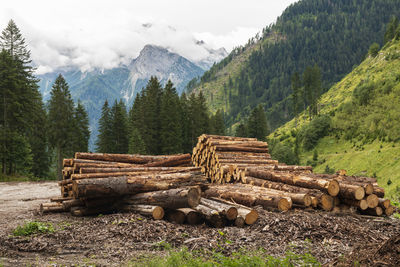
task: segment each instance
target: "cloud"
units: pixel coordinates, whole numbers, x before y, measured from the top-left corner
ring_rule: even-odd
[[[223,47],[229,52],[233,47],[244,44],[266,25],[274,20],[288,3],[296,0],[285,0],[285,4],[278,1],[268,1],[264,3],[257,0],[248,0],[249,3],[237,0],[229,1],[230,11],[225,11],[228,3],[224,1],[204,0],[206,2],[173,0],[169,1],[150,0],[146,1],[65,0],[39,0],[35,1],[21,0],[3,0],[0,9],[0,29],[5,27],[9,19],[14,19],[27,41],[33,61],[37,66],[37,72],[41,74],[64,68],[73,67],[79,68],[83,71],[88,71],[96,68],[107,69],[126,64],[138,56],[141,49],[147,44],[153,44],[165,47],[191,60],[201,60],[208,56],[207,49],[216,49]],[[269,9],[247,7],[256,5],[265,6]],[[196,45],[197,40],[203,40],[207,45]],[[264,16],[270,17],[266,22]]]

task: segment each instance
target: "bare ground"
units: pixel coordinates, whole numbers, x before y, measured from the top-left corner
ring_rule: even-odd
[[[244,228],[228,227],[219,229],[211,228],[203,224],[198,226],[178,225],[165,221],[155,221],[133,213],[114,214],[92,217],[76,218],[67,213],[42,215],[36,214],[39,204],[59,195],[59,188],[55,182],[25,182],[23,183],[0,183],[0,266],[17,266],[29,264],[38,266],[81,265],[116,266],[126,264],[130,259],[145,254],[162,254],[162,244],[167,243],[175,247],[187,247],[191,250],[215,250],[227,254],[243,249],[253,249],[264,248],[270,255],[281,256],[290,250],[296,253],[310,253],[324,265],[350,266],[356,261],[366,266],[400,266],[400,220],[392,218],[379,218],[356,215],[298,211],[294,210],[286,213],[271,212],[258,208],[261,216],[255,224]],[[56,229],[55,233],[23,237],[12,237],[12,232],[15,227],[31,220],[53,223]]]

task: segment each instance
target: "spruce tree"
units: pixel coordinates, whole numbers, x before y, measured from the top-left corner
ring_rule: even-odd
[[[241,122],[241,124],[240,122],[236,129],[235,136],[238,137],[248,137],[248,131],[246,125],[246,124]]]
[[[180,116],[179,97],[175,88],[169,79],[164,89],[164,92],[161,99],[161,108],[160,112],[161,124],[161,130],[160,134],[161,140],[161,149],[163,154],[176,154],[182,152],[182,141],[181,137],[182,133],[182,126]]]
[[[212,131],[209,131],[213,134],[220,135],[225,135],[225,126],[223,110],[219,109],[218,109],[216,113],[214,114],[210,120]]]
[[[268,133],[268,127],[267,122],[266,115],[262,106],[259,104],[258,106],[253,109],[249,118],[248,125],[248,131],[249,137],[257,138],[258,140],[265,141]]]
[[[184,153],[191,153],[193,148],[192,143],[192,129],[191,125],[192,125],[191,115],[189,102],[185,93],[182,93],[181,97],[180,98],[180,112],[181,130],[182,148]]]
[[[89,120],[88,115],[85,109],[79,100],[77,106],[74,112],[74,127],[75,129],[73,133],[73,151],[76,152],[87,152],[88,150],[88,146],[90,135],[89,124]]]
[[[134,128],[130,130],[129,147],[128,153],[131,154],[146,154],[146,147],[144,142],[138,130],[139,129]]]
[[[384,37],[384,42],[385,44],[390,41],[394,38],[399,27],[399,21],[397,17],[393,16],[388,24],[386,28],[386,31]]]
[[[161,85],[156,77],[151,77],[144,91],[142,100],[143,122],[143,130],[142,137],[146,145],[146,151],[151,154],[161,154],[160,135],[160,127],[161,123],[160,114],[160,106],[162,94],[163,93]]]
[[[299,112],[300,97],[301,81],[300,76],[298,72],[295,72],[292,76],[291,80],[293,101],[293,113],[296,117]],[[295,127],[297,127],[297,116],[295,119]]]
[[[17,59],[23,62],[23,64],[27,64],[31,62],[30,56],[30,52],[27,48],[27,44],[26,46],[25,41],[19,29],[13,20],[10,20],[6,28],[2,31],[2,35],[0,37],[0,44],[1,48],[9,52],[13,59]]]
[[[69,91],[69,87],[63,76],[60,74],[56,79],[52,87],[51,96],[49,103],[49,138],[51,146],[55,149],[57,161],[57,175],[58,179],[62,179],[62,161],[64,157],[72,157],[72,133],[75,131],[74,126],[74,104],[71,95]]]
[[[106,99],[104,104],[103,104],[101,116],[99,120],[99,132],[97,137],[96,146],[96,151],[102,153],[111,153],[113,149],[112,146],[113,146],[112,142],[112,126],[111,111],[107,101]]]
[[[112,144],[112,148],[111,152],[114,153],[124,154],[128,153],[129,145],[128,128],[128,124],[126,107],[123,101],[121,99],[119,102],[115,101],[113,106],[111,109],[111,118],[112,126],[111,130]]]

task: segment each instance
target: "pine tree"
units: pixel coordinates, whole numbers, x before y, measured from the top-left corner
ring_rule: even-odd
[[[190,108],[189,101],[185,93],[182,93],[181,97],[180,98],[180,112],[181,128],[182,148],[184,153],[191,153],[192,151],[192,126],[191,128],[192,122]]]
[[[113,146],[112,141],[112,123],[111,112],[108,103],[107,99],[104,104],[103,104],[101,116],[99,120],[99,133],[97,137],[96,146],[96,151],[102,153],[111,153],[113,149],[112,146]]]
[[[57,175],[58,179],[62,179],[62,161],[64,157],[72,157],[72,132],[76,129],[73,129],[74,123],[74,104],[69,91],[69,86],[61,74],[56,79],[53,85],[49,102],[49,140],[52,147],[56,149],[57,167]]]
[[[74,122],[73,141],[73,151],[76,152],[87,152],[88,150],[88,146],[90,135],[89,124],[89,120],[88,115],[85,109],[79,100],[77,106],[74,112]]]
[[[128,153],[131,154],[146,154],[146,147],[144,142],[138,130],[139,129],[133,128],[130,132],[129,145],[129,149]]]
[[[111,110],[111,118],[112,126],[111,130],[112,144],[112,148],[111,152],[116,153],[123,154],[128,153],[129,146],[128,125],[126,107],[123,101],[121,99],[118,103],[116,100]]]
[[[399,21],[397,17],[393,16],[391,20],[388,24],[386,28],[386,31],[384,37],[384,42],[385,44],[390,41],[394,38],[399,27]]]
[[[22,60],[23,64],[27,64],[31,62],[30,57],[30,52],[27,48],[27,45],[25,44],[25,40],[22,36],[19,29],[13,20],[10,20],[6,28],[2,31],[2,35],[0,37],[0,44],[1,48],[9,52],[13,59]]]
[[[211,132],[212,134],[221,135],[225,135],[225,128],[224,115],[222,110],[220,108],[212,117],[210,120],[211,128],[212,128]]]
[[[266,115],[262,106],[260,105],[259,105],[253,109],[249,118],[248,123],[248,131],[249,137],[257,138],[259,140],[265,141],[268,133],[268,127],[267,122]]]
[[[248,131],[246,125],[246,124],[241,122],[241,124],[240,122],[236,129],[235,136],[238,137],[248,137]]]
[[[296,72],[292,75],[291,82],[293,94],[293,113],[296,117],[299,112],[300,97],[301,81],[300,76],[298,72]],[[297,127],[297,116],[295,119],[295,127]]]
[[[161,85],[156,77],[151,77],[143,93],[142,103],[143,119],[143,130],[142,137],[146,145],[146,151],[151,154],[161,154],[160,135],[160,128],[161,124],[160,113],[160,108],[161,98],[163,93]]]
[[[161,99],[161,108],[160,112],[161,124],[161,133],[160,131],[162,154],[176,154],[182,152],[182,141],[181,137],[182,133],[182,129],[180,116],[179,97],[176,90],[173,86],[172,82],[169,79],[164,89],[164,92]]]

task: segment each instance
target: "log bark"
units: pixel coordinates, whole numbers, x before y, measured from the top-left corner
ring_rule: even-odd
[[[199,203],[210,208],[214,210],[218,211],[218,213],[225,216],[228,220],[233,220],[237,218],[238,212],[236,208],[234,206],[223,203],[217,202],[213,200],[210,200],[205,198],[201,198]]]
[[[339,192],[339,196],[343,198],[354,199],[359,200],[363,199],[365,195],[365,191],[363,187],[361,186],[360,186],[349,184],[339,182],[340,191]]]
[[[197,167],[143,167],[139,166],[141,167],[121,168],[81,168],[80,170],[80,174],[99,173],[106,173],[125,172],[159,172],[163,171],[180,172],[200,171],[201,168]]]
[[[259,170],[255,168],[249,168],[245,171],[245,175],[267,180],[278,182],[301,187],[313,189],[317,189],[328,193],[332,196],[338,195],[340,190],[339,183],[335,180],[329,180],[318,178],[313,178],[303,175],[297,175],[289,173],[277,173],[269,171],[263,170]]]
[[[79,206],[81,207],[85,205],[83,200],[77,199],[71,199],[73,200],[69,200],[62,202],[62,203],[64,210],[69,210],[73,207],[77,207]]]
[[[191,161],[191,157],[190,154],[184,154],[180,155],[174,156],[166,159],[150,163],[142,165],[145,167],[171,167],[178,166],[184,164],[186,164]]]
[[[179,208],[181,209],[177,209],[185,214],[185,222],[189,224],[190,225],[195,225],[199,224],[203,221],[202,218],[201,214],[197,211],[193,209],[189,208]]]
[[[91,179],[73,180],[72,189],[75,198],[85,197],[86,198],[94,198],[104,196],[110,197],[111,196],[116,196],[146,192],[159,190],[163,190],[180,187],[186,185],[196,185],[204,182],[204,178],[201,174],[183,173],[179,173],[175,174],[146,175],[133,177],[127,177],[127,176]]]
[[[368,204],[366,199],[359,200],[349,199],[342,199],[341,201],[345,204],[349,205],[350,206],[356,207],[362,210],[364,210],[368,209]]]
[[[158,220],[162,219],[163,218],[165,213],[163,208],[159,206],[147,205],[128,205],[126,204],[121,207],[122,211],[133,211],[146,216],[151,216],[153,219]]]
[[[376,207],[374,208],[369,208],[363,211],[362,210],[362,214],[370,215],[375,216],[382,216],[383,213],[383,209],[380,207]]]
[[[201,196],[201,190],[197,187],[185,188],[180,188],[165,190],[142,193],[136,195],[130,196],[125,197],[124,202],[130,204],[140,204],[162,206],[160,207],[174,209],[195,207],[199,204]]]
[[[195,209],[195,210],[204,215],[204,217],[207,221],[208,222],[215,227],[219,228],[224,227],[226,223],[225,216],[220,215],[217,211],[207,206],[200,204],[193,208]]]
[[[40,204],[39,210],[39,214],[43,215],[44,214],[50,212],[61,212],[65,211],[65,210],[62,203],[58,202],[51,202],[49,203],[44,203]]]
[[[212,186],[204,192],[204,196],[208,198],[217,197],[229,200],[233,200],[237,203],[248,206],[262,205],[265,208],[274,208],[282,211],[286,211],[290,209],[292,205],[291,199],[287,197],[282,197],[274,195],[268,195],[266,192],[262,193],[253,191],[250,186],[246,188],[242,187],[239,188],[237,185],[227,184],[228,185]]]
[[[116,207],[108,206],[104,207],[95,207],[91,208],[83,207],[72,207],[70,211],[71,215],[80,217],[83,216],[95,215],[102,214],[107,214],[116,211]]]
[[[183,224],[185,220],[185,213],[182,211],[178,209],[178,210],[167,209],[166,212],[166,217],[168,221],[178,224]]]
[[[386,217],[387,216],[391,216],[394,212],[394,207],[392,206],[390,206],[384,209]]]
[[[235,221],[235,225],[238,226],[242,227],[243,226],[242,222],[248,225],[253,225],[258,218],[258,216],[259,216],[257,211],[246,206],[242,205],[226,200],[219,198],[211,198],[211,200],[212,200],[236,207],[236,208],[238,212],[238,216]]]
[[[250,152],[255,153],[268,153],[268,149],[266,148],[259,148],[249,147],[236,145],[233,145],[229,146],[215,146],[214,145],[213,150],[218,151],[226,151],[224,152],[231,151]]]
[[[389,208],[390,204],[390,200],[389,199],[385,199],[379,198],[379,206],[385,209]]]
[[[145,164],[150,162],[164,159],[169,157],[171,156],[152,156],[144,155],[132,154],[134,155],[126,154],[120,154],[98,153],[88,153],[78,152],[76,153],[75,154],[75,159],[83,159],[96,160],[114,162],[130,163],[137,164]]]

